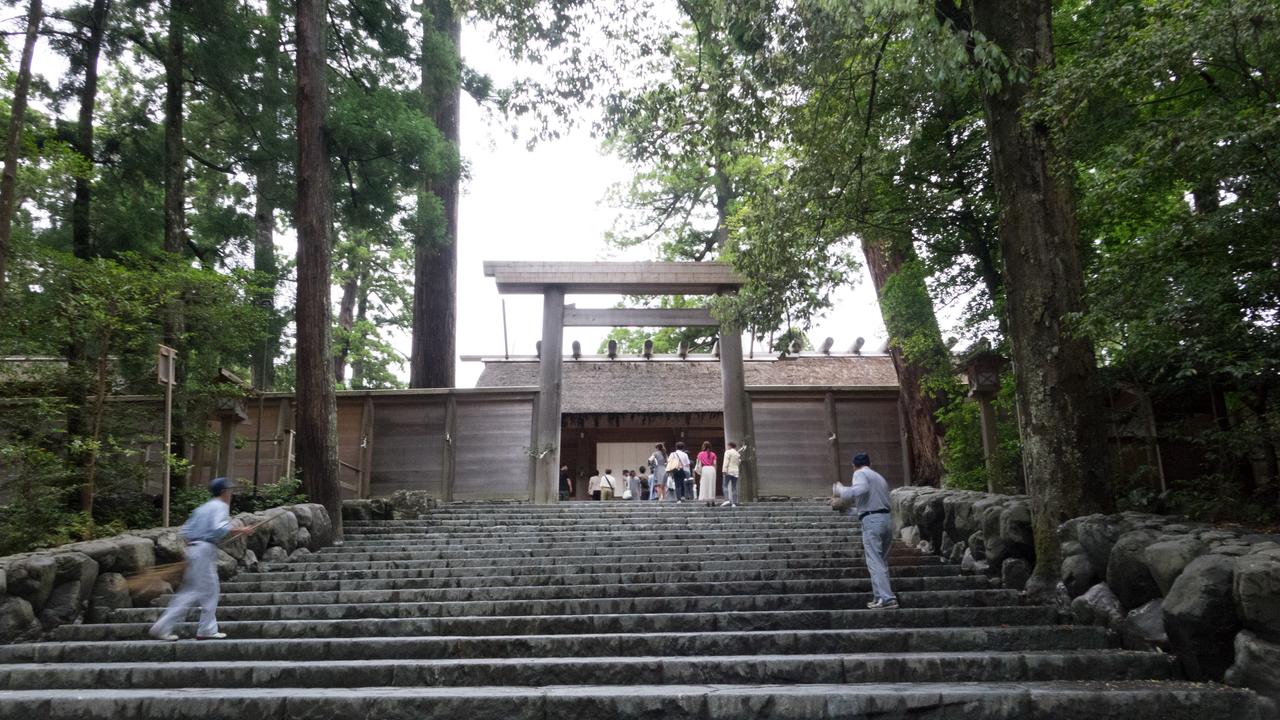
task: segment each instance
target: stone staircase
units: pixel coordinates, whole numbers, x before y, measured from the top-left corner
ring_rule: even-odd
[[[539,505],[451,503],[421,519],[347,524],[345,544],[224,583],[219,619],[227,641],[162,643],[145,638],[159,608],[119,610],[110,624],[61,626],[48,643],[0,647],[0,718],[132,718],[373,719],[805,718],[1125,718],[1263,720],[1250,692],[1181,681],[1169,656],[1111,649],[1102,628],[1060,626],[1054,608],[1022,604],[1017,594],[900,546],[890,560],[900,610],[873,611],[855,523],[814,502],[769,502],[734,508],[620,502]]]

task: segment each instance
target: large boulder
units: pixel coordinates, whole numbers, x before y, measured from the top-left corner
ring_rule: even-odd
[[[71,583],[77,583],[79,590],[79,595],[74,601],[77,616],[83,616],[85,607],[99,572],[99,564],[87,555],[79,552],[63,552],[54,556],[57,567],[56,582],[59,588]]]
[[[142,537],[130,535],[124,535],[111,539],[117,548],[116,559],[111,569],[116,572],[126,574],[154,566],[156,562],[155,544],[150,540]]]
[[[1144,550],[1145,562],[1162,595],[1167,595],[1177,577],[1192,560],[1208,551],[1208,547],[1191,535],[1156,541]]]
[[[36,620],[31,604],[21,597],[9,596],[0,598],[0,644],[29,641],[38,638],[42,627]]]
[[[261,562],[266,563],[280,563],[288,560],[288,553],[282,548],[278,546],[271,546],[261,555]]]
[[[291,512],[283,508],[273,508],[263,512],[262,515],[267,518],[266,527],[270,527],[271,535],[269,544],[283,547],[287,552],[291,552],[297,545],[297,536],[299,525],[297,517]]]
[[[1084,549],[1094,567],[1101,569],[1107,567],[1113,545],[1122,533],[1119,524],[1107,516],[1099,514],[1095,514],[1080,519],[1076,529],[1077,539]]]
[[[219,579],[224,581],[232,579],[236,574],[238,570],[238,560],[219,548],[217,555],[217,568]]]
[[[1164,621],[1171,648],[1179,657],[1186,675],[1193,680],[1221,680],[1226,670],[1232,664],[1234,636],[1241,628],[1232,595],[1232,588],[1235,558],[1211,553],[1192,560],[1178,577],[1164,600]]]
[[[1280,557],[1267,554],[1251,554],[1236,560],[1233,584],[1233,592],[1237,613],[1244,627],[1270,642],[1280,642]]]
[[[1034,558],[1034,533],[1032,516],[1030,506],[1024,502],[1015,502],[1009,504],[1002,512],[999,519],[999,531],[1001,536],[1010,546],[1010,552],[1013,556],[1029,560]]]
[[[310,510],[311,518],[311,524],[307,526],[311,537],[311,544],[310,549],[315,550],[332,545],[334,541],[334,528],[332,518],[322,504],[311,503],[296,507],[305,507]]]
[[[82,599],[84,593],[80,579],[76,579],[57,585],[53,590],[39,616],[41,626],[46,630],[62,625],[75,623],[84,617],[84,606]]]
[[[149,530],[133,531],[132,534],[152,541],[154,548],[156,564],[171,564],[185,560],[185,553],[186,541],[180,536],[177,528],[154,528]]]
[[[1129,612],[1121,625],[1121,636],[1124,647],[1128,649],[1148,651],[1157,648],[1164,648],[1168,646],[1168,637],[1164,627],[1163,612],[1163,601],[1157,598]]]
[[[9,594],[21,598],[31,605],[34,613],[39,613],[52,592],[56,581],[57,569],[56,559],[47,554],[37,553],[13,557],[7,563],[7,582]]]
[[[1003,511],[1001,505],[987,505],[982,511],[981,520],[983,531],[983,539],[986,558],[992,567],[999,568],[1005,559],[1012,556],[1011,547],[1001,533],[1000,528],[1000,522]]]
[[[246,549],[243,555],[238,561],[243,568],[250,572],[258,572],[259,568],[259,562],[255,553],[251,550]]]
[[[1145,550],[1158,537],[1154,530],[1136,530],[1123,534],[1113,546],[1106,568],[1106,581],[1126,609],[1136,608],[1151,600],[1161,596],[1160,589],[1147,566],[1145,558]]]
[[[116,571],[116,561],[118,553],[118,548],[113,538],[104,538],[75,543],[62,547],[63,551],[73,551],[83,553],[98,563],[100,573]]]
[[[305,527],[300,527],[297,532],[296,539],[296,544],[298,549],[311,549],[312,539],[309,529]]]
[[[1280,645],[1265,640],[1249,630],[1242,630],[1234,639],[1234,662],[1225,675],[1226,683],[1249,688],[1280,704]]]
[[[117,609],[133,607],[127,582],[122,574],[111,572],[100,574],[91,592],[89,608],[89,618],[92,622],[99,623],[106,622],[113,611]]]
[[[1100,579],[1096,570],[1085,553],[1069,555],[1063,559],[1061,567],[1061,578],[1068,595],[1073,599],[1082,595]]]
[[[1105,583],[1098,583],[1071,602],[1071,608],[1072,614],[1077,622],[1084,625],[1094,625],[1111,628],[1118,628],[1124,619],[1124,613],[1118,598]]]
[[[256,513],[243,513],[235,517],[235,521],[244,527],[255,527],[254,531],[242,537],[244,548],[254,551],[257,555],[261,556],[270,544],[272,533],[270,525],[265,522],[268,518],[264,514]]]
[[[900,535],[902,542],[909,547],[917,547],[921,540],[921,536],[918,527],[914,525],[909,525],[901,528]]]

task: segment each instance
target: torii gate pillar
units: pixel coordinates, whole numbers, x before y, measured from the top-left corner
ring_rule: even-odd
[[[748,419],[748,400],[745,389],[744,362],[740,328],[722,325],[719,339],[722,387],[724,410],[723,418],[726,452],[730,441],[737,443],[742,457],[739,479],[739,495],[743,501],[753,501],[756,496],[754,453],[752,433]]]
[[[544,303],[541,348],[539,356],[539,392],[536,423],[535,471],[532,501],[538,505],[558,502],[558,495],[562,393],[562,356],[565,288],[558,286],[547,286],[543,292]]]

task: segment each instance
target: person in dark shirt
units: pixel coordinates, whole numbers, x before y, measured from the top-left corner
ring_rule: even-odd
[[[559,500],[565,501],[571,498],[573,493],[573,485],[568,466],[562,466],[560,470],[559,483]]]

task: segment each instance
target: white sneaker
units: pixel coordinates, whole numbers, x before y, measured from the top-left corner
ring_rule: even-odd
[[[172,632],[164,634],[159,634],[153,630],[149,630],[148,633],[153,639],[161,641],[171,642],[179,640],[178,636]]]
[[[726,501],[721,504],[721,507],[726,507],[731,505],[732,504],[730,501]]]
[[[888,598],[890,599],[877,600],[867,603],[867,608],[875,610],[882,609],[899,609],[899,604],[896,598]]]
[[[226,633],[222,632],[218,632],[211,635],[197,635],[196,638],[198,640],[214,640],[225,639],[228,637]]]

